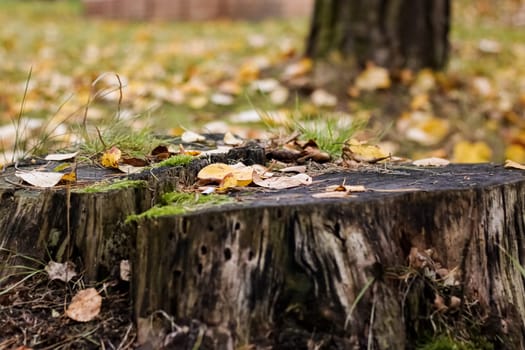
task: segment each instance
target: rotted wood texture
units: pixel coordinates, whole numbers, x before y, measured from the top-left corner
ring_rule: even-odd
[[[392,271],[409,271],[409,262],[414,251],[432,252],[432,263],[454,272],[456,280],[451,286],[464,305],[479,307],[479,328],[497,348],[524,349],[525,294],[523,278],[511,257],[524,264],[524,175],[519,171],[490,165],[450,166],[436,169],[408,167],[367,169],[359,171],[341,171],[316,177],[312,186],[290,190],[263,192],[239,197],[237,203],[195,213],[144,220],[137,225],[136,255],[133,259],[134,307],[142,342],[159,346],[158,338],[175,348],[190,348],[195,342],[188,342],[187,337],[198,333],[202,349],[234,349],[247,344],[284,349],[308,348],[337,349],[414,349],[425,328],[432,329],[430,316],[439,317],[434,300],[436,294],[430,291],[431,302],[416,294],[426,292],[415,283],[409,288],[400,288],[402,278],[388,278]],[[310,195],[324,191],[325,186],[340,184],[345,180],[347,184],[364,185],[368,191],[339,199],[315,199]],[[182,331],[180,327],[152,327],[151,315],[161,311],[173,316],[174,323],[198,325],[199,332]]]
[[[44,190],[22,185],[14,185],[20,180],[14,176],[15,169],[9,167],[0,177],[0,277],[12,272],[8,267],[21,261],[19,256],[29,256],[45,262],[49,257],[57,261],[71,260],[80,263],[88,279],[97,280],[117,271],[120,260],[128,258],[134,246],[134,235],[124,223],[129,215],[145,211],[156,204],[163,193],[175,190],[187,184],[194,182],[198,171],[211,162],[243,161],[247,164],[264,162],[264,152],[260,147],[248,146],[231,150],[226,154],[216,154],[193,162],[188,166],[154,168],[139,174],[127,176],[115,170],[102,169],[91,165],[81,166],[77,169],[78,183],[84,184],[72,186],[69,192],[65,186]],[[115,190],[86,193],[79,191],[86,186],[102,180],[113,181],[119,179],[144,180],[141,186],[131,186]],[[32,170],[45,164],[20,164],[21,170]],[[58,165],[49,161],[46,167],[52,169]]]

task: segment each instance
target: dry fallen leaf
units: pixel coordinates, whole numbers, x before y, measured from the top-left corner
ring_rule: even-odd
[[[133,174],[142,172],[142,171],[147,168],[142,166],[140,167],[134,166],[126,164],[120,164],[118,167],[118,171],[119,169],[122,173],[129,174]]]
[[[332,185],[334,186],[329,186],[326,188],[326,192],[339,192],[343,191],[350,192],[364,192],[368,190],[362,185]]]
[[[297,62],[293,63],[286,67],[286,68],[283,73],[283,77],[285,80],[290,79],[291,79],[303,76],[307,74],[312,70],[313,66],[313,62],[311,59],[307,58],[303,58]]]
[[[118,148],[114,146],[109,150],[103,153],[102,157],[100,162],[103,167],[110,168],[118,168],[120,159],[122,154],[122,153]]]
[[[333,107],[337,105],[337,96],[333,95],[322,89],[317,89],[312,93],[310,97],[312,101],[313,104],[318,107]]]
[[[450,164],[450,161],[442,158],[436,157],[429,157],[431,158],[426,158],[417,160],[412,162],[413,165],[420,166],[432,166],[436,167],[445,166]]]
[[[460,163],[481,163],[490,161],[492,155],[492,151],[490,147],[485,143],[481,141],[477,142],[460,141],[454,146],[453,151],[453,161]]]
[[[258,186],[270,189],[284,189],[296,187],[303,185],[309,185],[312,183],[312,179],[309,175],[303,174],[297,174],[293,176],[289,177],[284,176],[280,177],[275,177],[263,179],[255,172],[253,175],[253,182]]]
[[[221,181],[217,189],[218,192],[221,193],[227,192],[230,188],[236,187],[237,183],[237,181],[233,173],[228,173]]]
[[[231,132],[227,132],[224,136],[223,141],[226,145],[237,146],[242,144],[243,142],[242,140],[234,136]]]
[[[183,143],[188,143],[201,142],[205,140],[206,138],[203,136],[197,133],[190,131],[186,131],[181,135],[181,139]]]
[[[21,171],[16,171],[15,176],[20,178],[26,182],[34,186],[39,187],[46,188],[53,187],[61,181],[64,174],[59,172],[53,172],[31,171],[27,172]]]
[[[372,64],[369,64],[365,70],[359,74],[355,81],[355,87],[360,90],[368,91],[372,91],[380,89],[386,89],[391,86],[391,82],[388,70],[382,67],[379,67]]]
[[[385,159],[389,157],[379,146],[375,145],[371,145],[364,141],[360,141],[353,139],[345,141],[342,157],[344,161],[354,161],[359,162],[374,163]]]
[[[221,163],[213,163],[201,169],[197,175],[198,179],[205,183],[219,183],[229,174],[233,172],[233,168],[227,164]]]
[[[124,281],[128,281],[130,280],[131,272],[131,267],[129,261],[130,260],[121,260],[119,265],[120,279]]]
[[[73,153],[54,154],[50,154],[45,157],[45,160],[52,161],[61,161],[71,159],[76,157],[79,153],[78,151]]]
[[[95,288],[89,288],[80,291],[76,293],[68,307],[66,311],[66,315],[70,318],[76,321],[81,322],[87,322],[93,320],[100,312],[102,302],[102,298],[99,294]]]
[[[45,270],[48,274],[50,280],[55,280],[57,279],[65,282],[69,282],[69,281],[78,274],[75,271],[75,265],[69,261],[65,263],[60,263],[53,261],[49,261],[49,263],[45,266]]]
[[[306,166],[302,165],[298,165],[300,166],[291,166],[280,169],[279,170],[280,172],[284,172],[284,173],[288,172],[301,173],[305,173],[306,171]]]
[[[197,176],[201,183],[219,183],[221,188],[240,187],[248,186],[252,181],[252,177],[254,172],[254,168],[250,166],[246,166],[242,163],[232,166],[222,163],[213,163],[200,170]]]
[[[506,160],[504,166],[506,168],[512,168],[516,169],[525,170],[525,165],[521,164],[511,160]]]

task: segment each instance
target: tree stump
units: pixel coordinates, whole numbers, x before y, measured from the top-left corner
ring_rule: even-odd
[[[80,193],[64,189],[44,191],[13,186],[11,169],[3,174],[0,186],[0,240],[2,248],[43,259],[48,255],[60,261],[80,255],[87,275],[94,279],[103,277],[115,269],[121,259],[129,258],[132,266],[131,290],[134,314],[143,348],[190,349],[234,349],[252,345],[280,349],[412,349],[433,330],[451,333],[471,330],[499,348],[518,349],[525,347],[525,318],[524,279],[519,270],[525,256],[525,207],[524,203],[525,179],[523,172],[492,165],[451,165],[440,168],[419,168],[407,165],[385,165],[365,167],[359,170],[339,169],[315,176],[313,185],[284,190],[266,190],[247,188],[230,194],[235,202],[177,215],[144,218],[125,225],[126,216],[149,209],[162,193],[193,184],[199,169],[211,162],[264,162],[263,150],[254,147],[224,156],[196,160],[186,167],[162,168],[129,177],[144,181],[144,185],[98,193]],[[324,192],[326,186],[343,184],[364,186],[366,190],[339,198],[314,198],[313,194]],[[8,258],[4,250],[0,258]]]
[[[452,315],[451,329],[462,322],[460,308],[477,309],[479,319],[478,330],[501,348],[518,349],[524,346],[525,305],[523,277],[511,257],[522,263],[524,255],[524,178],[521,172],[490,165],[452,165],[442,168],[380,167],[358,171],[340,171],[315,177],[313,186],[289,190],[257,192],[240,198],[238,203],[184,215],[162,217],[141,221],[137,227],[137,243],[133,269],[135,315],[141,329],[151,328],[151,314],[162,309],[179,321],[198,320],[206,349],[230,349],[249,344],[265,344],[280,349],[316,348],[335,349],[413,349],[434,320]],[[325,186],[341,184],[346,180],[347,184],[364,185],[369,191],[338,199],[315,199],[311,194],[324,191]],[[182,341],[181,329],[172,327],[164,332]],[[451,305],[450,300],[460,300],[461,306]],[[160,334],[149,330],[152,339]],[[445,300],[440,306],[438,295]],[[441,277],[432,274],[448,272]]]

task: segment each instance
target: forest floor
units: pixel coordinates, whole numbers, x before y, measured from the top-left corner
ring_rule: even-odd
[[[178,137],[187,130],[202,133],[232,133],[244,139],[266,139],[300,132],[305,140],[312,138],[337,157],[346,138],[351,136],[378,144],[389,153],[413,159],[437,156],[456,162],[503,162],[506,158],[525,164],[525,65],[518,63],[525,61],[525,10],[512,1],[504,1],[495,5],[488,1],[454,1],[450,63],[444,72],[403,72],[391,77],[378,67],[370,66],[338,90],[332,90],[333,85],[316,78],[315,65],[302,58],[308,27],[307,19],[269,20],[255,23],[222,21],[207,23],[129,23],[84,18],[76,1],[27,1],[3,0],[0,6],[0,170],[17,156],[44,154],[81,143],[90,154],[102,153],[109,144],[131,154],[149,155],[154,145],[145,132]],[[128,298],[122,281],[106,281],[95,286],[106,298],[98,323],[79,324],[63,315],[63,310],[75,291],[86,287],[80,277],[67,284],[49,280],[41,264],[23,283],[15,284],[15,276],[0,282],[0,349],[29,349],[29,345],[39,349],[130,348],[137,335],[131,322]]]

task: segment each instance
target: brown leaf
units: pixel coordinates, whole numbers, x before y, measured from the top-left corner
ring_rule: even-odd
[[[54,261],[50,261],[45,267],[45,269],[48,274],[50,280],[55,280],[57,279],[65,282],[69,282],[72,278],[76,276],[77,274],[75,270],[75,265],[69,261],[65,263],[59,263]]]
[[[156,155],[166,153],[170,153],[170,152],[167,146],[163,145],[160,145],[156,147],[151,151],[151,155],[155,156]],[[129,164],[132,165],[134,164]]]
[[[275,150],[270,150],[266,155],[268,159],[272,159],[283,162],[287,163],[291,163],[296,161],[297,159],[301,157],[301,152],[297,151],[293,151],[286,149],[277,149]]]
[[[148,165],[150,163],[146,160],[141,158],[134,157],[130,157],[132,158],[123,158],[122,161],[125,164],[130,165],[136,167],[143,167]]]
[[[66,311],[66,315],[70,318],[76,321],[81,322],[87,322],[93,320],[100,312],[102,302],[102,298],[99,294],[95,288],[89,288],[80,291],[74,296],[71,302]]]
[[[279,177],[275,177],[264,179],[260,178],[258,174],[255,171],[253,174],[253,182],[258,186],[270,189],[284,189],[296,187],[303,185],[309,185],[312,183],[312,179],[309,175],[303,174],[298,174],[290,177],[284,176]]]

